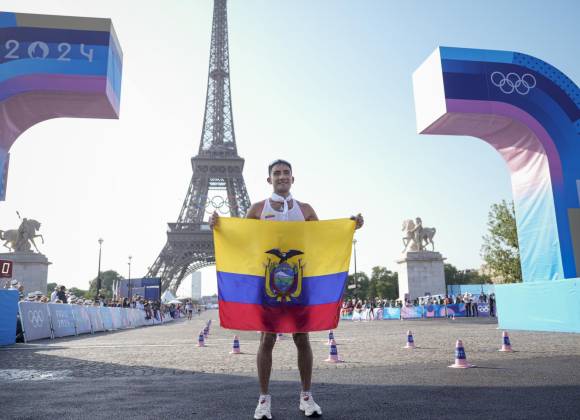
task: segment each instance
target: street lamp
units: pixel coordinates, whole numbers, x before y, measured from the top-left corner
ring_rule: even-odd
[[[100,278],[101,270],[101,250],[103,241],[102,237],[98,239],[99,247],[99,251],[98,268],[97,283],[96,288],[96,292],[95,301],[99,300],[99,292],[101,288],[101,276]]]
[[[129,256],[128,259],[128,280],[129,298],[129,302],[131,302],[132,298],[132,291],[131,272],[131,264],[132,256]]]

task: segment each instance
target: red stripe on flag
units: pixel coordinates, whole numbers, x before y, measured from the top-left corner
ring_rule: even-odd
[[[321,331],[336,328],[339,321],[340,301],[326,304],[303,306],[291,305],[269,306],[232,302],[219,301],[220,326],[224,328],[239,330],[260,331],[278,333],[291,333]]]

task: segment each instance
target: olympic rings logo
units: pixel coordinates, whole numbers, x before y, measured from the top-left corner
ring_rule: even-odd
[[[514,91],[523,96],[528,94],[536,85],[536,80],[534,76],[528,73],[526,73],[521,76],[516,73],[511,72],[506,75],[498,71],[494,71],[491,75],[491,80],[492,84],[500,89],[504,94],[512,94]]]
[[[28,319],[34,328],[40,328],[43,324],[44,318],[41,310],[29,310],[28,313]]]
[[[477,306],[478,312],[489,312],[490,309],[488,305],[479,305]]]

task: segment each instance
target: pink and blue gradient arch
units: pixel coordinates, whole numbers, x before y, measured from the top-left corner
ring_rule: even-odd
[[[559,280],[576,278],[580,269],[580,90],[576,84],[550,64],[531,56],[515,52],[440,47],[415,71],[413,78],[418,133],[425,134],[464,135],[477,137],[492,145],[501,155],[510,169],[524,283],[544,287],[547,280],[561,290],[576,286],[576,281],[556,286]],[[580,315],[572,324],[567,316],[559,330],[580,330]],[[574,301],[580,302],[580,292],[574,288]],[[534,329],[557,329],[552,326],[540,326]]]
[[[0,12],[0,200],[5,200],[8,169],[9,150],[21,133],[39,122],[58,117],[101,118],[113,119],[119,117],[122,65],[122,54],[110,19],[55,16]]]

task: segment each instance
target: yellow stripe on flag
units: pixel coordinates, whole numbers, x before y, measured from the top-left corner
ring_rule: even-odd
[[[214,240],[217,271],[244,274],[263,276],[265,271],[264,263],[270,258],[277,261],[276,257],[264,252],[277,247],[284,253],[292,249],[301,250],[305,254],[294,258],[300,258],[304,264],[304,277],[310,277],[348,271],[350,263],[351,249],[355,226],[355,222],[349,219],[342,219],[322,221],[296,222],[288,222],[266,221],[251,219],[229,218],[219,218],[218,226],[214,227]]]

